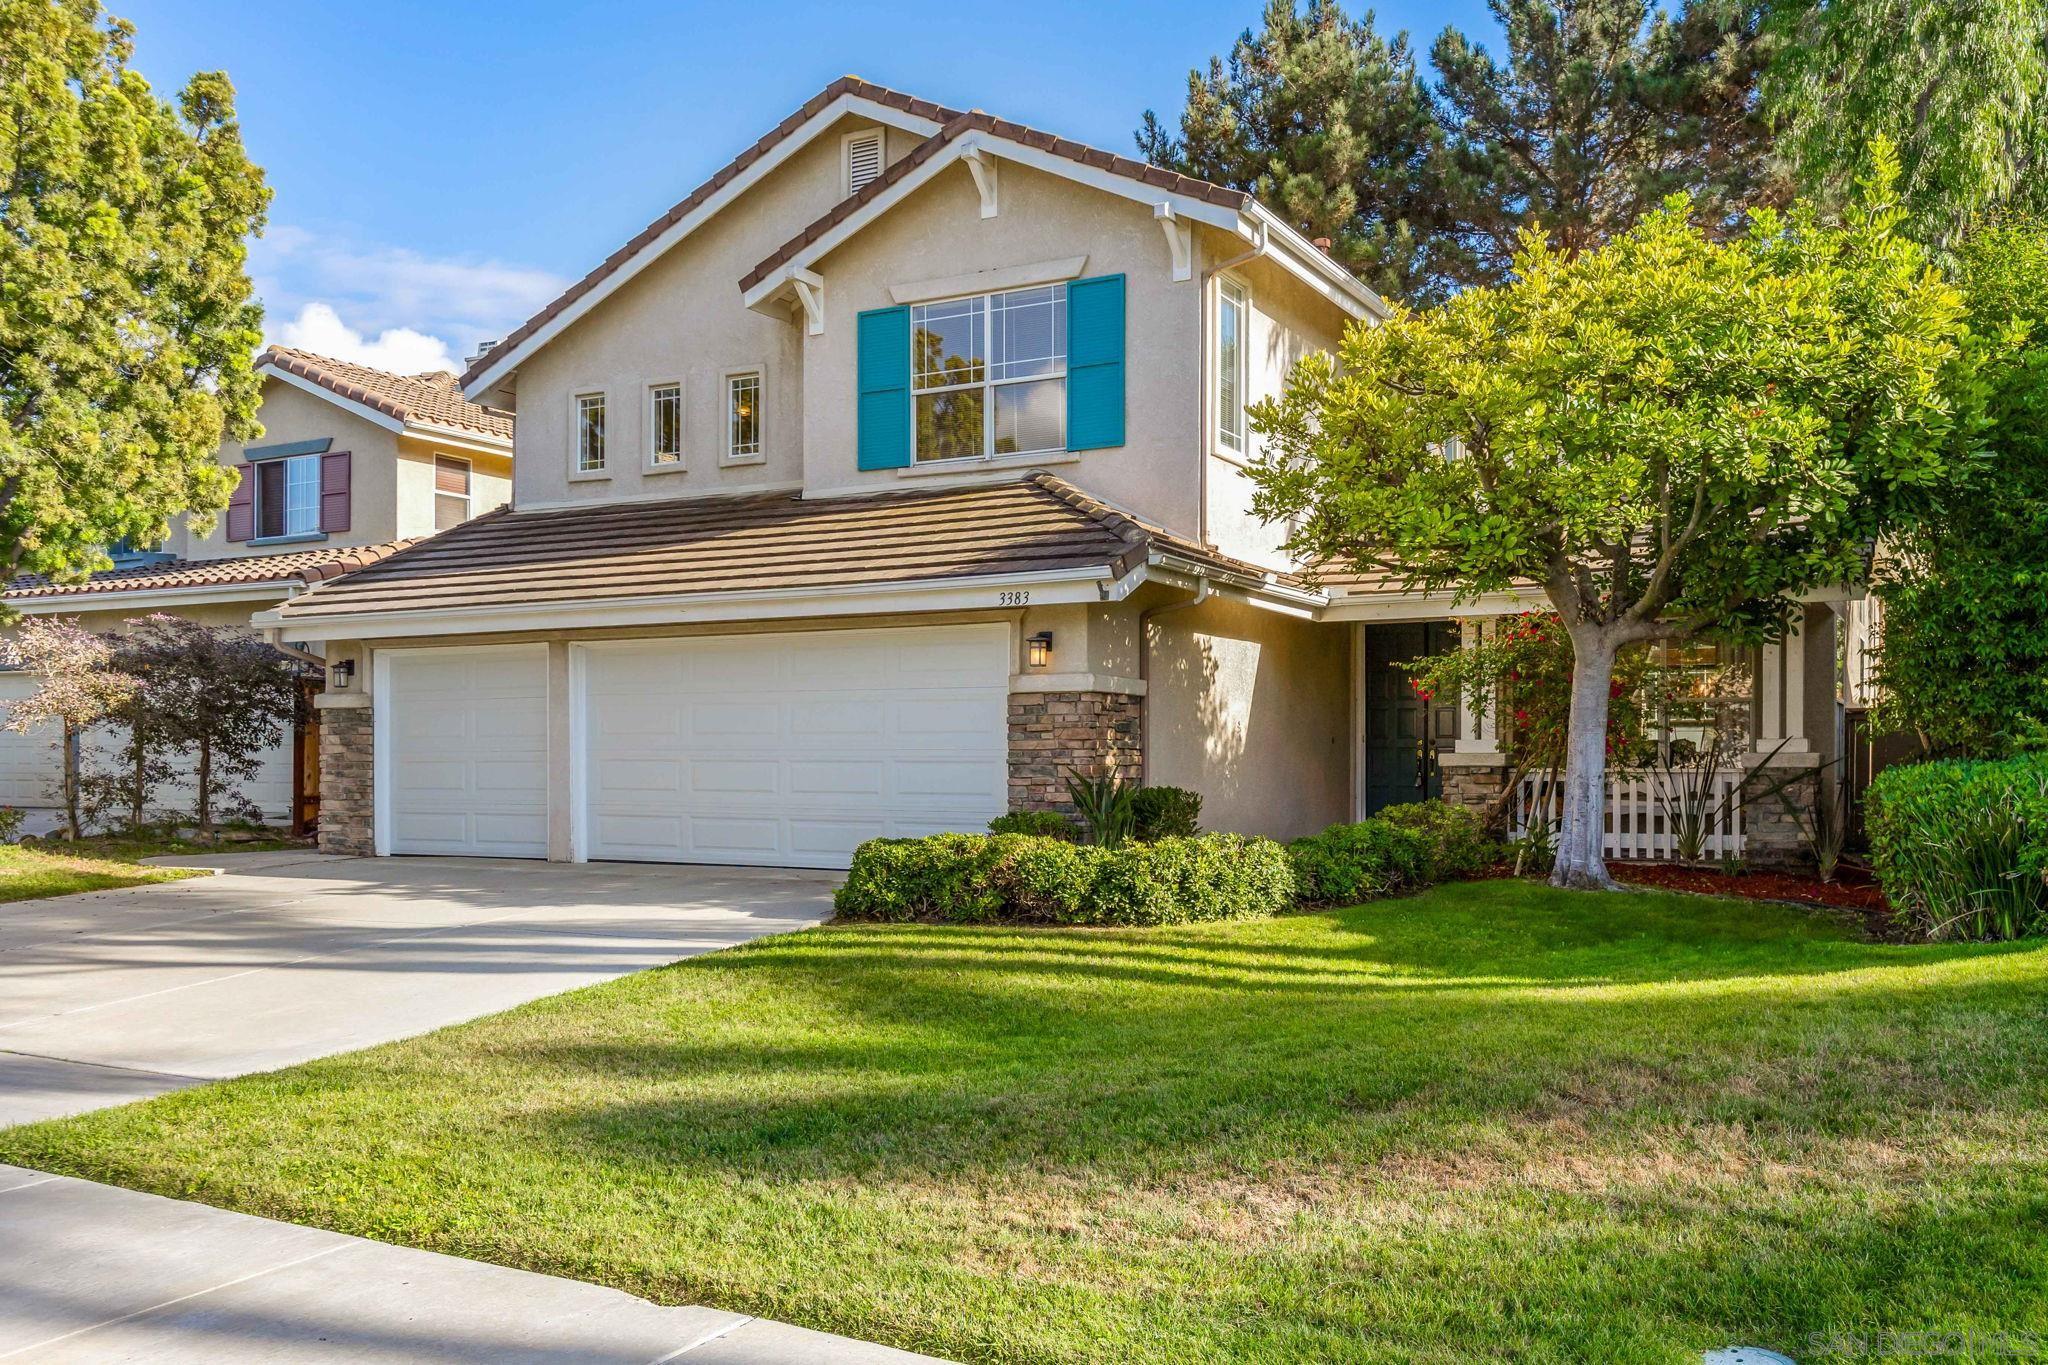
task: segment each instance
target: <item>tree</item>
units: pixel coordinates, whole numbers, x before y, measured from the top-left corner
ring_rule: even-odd
[[[1991,425],[1985,458],[1964,468],[1963,478],[1941,498],[1937,513],[1896,537],[1887,547],[1877,591],[1885,609],[1877,670],[1879,725],[1914,732],[1927,750],[1998,757],[2048,730],[2048,282],[2048,222],[2020,217],[1984,225],[1959,245],[1959,277],[1975,333],[2013,339],[1989,367]]]
[[[269,192],[243,152],[229,81],[220,72],[193,76],[173,108],[130,68],[132,28],[118,19],[101,24],[96,0],[0,0],[0,395],[0,573],[34,572],[73,576],[104,565],[107,544],[161,542],[175,513],[217,511],[232,493],[233,474],[215,464],[222,435],[255,436],[258,385],[252,369],[261,316],[244,269],[245,239],[261,227]]]
[[[1767,110],[1803,193],[1833,203],[1847,197],[1864,147],[1881,136],[1898,147],[1902,160],[1901,192],[1913,236],[1943,249],[1959,240],[1972,218],[1998,208],[2048,210],[2048,0],[1771,0],[1768,23],[1774,55],[1762,85]]]
[[[74,841],[82,836],[84,822],[80,743],[86,729],[121,711],[131,701],[136,685],[133,678],[113,666],[109,642],[68,619],[27,616],[18,623],[5,645],[8,665],[35,671],[42,679],[36,692],[12,704],[3,728],[22,735],[42,725],[57,725],[61,750],[61,776],[56,794],[64,811],[68,833]]]
[[[1452,27],[1431,48],[1436,114],[1445,136],[1431,166],[1430,186],[1445,204],[1456,251],[1447,251],[1460,284],[1492,284],[1508,279],[1524,234],[1533,229],[1567,255],[1595,247],[1633,226],[1675,192],[1690,194],[1696,221],[1717,236],[1738,231],[1750,207],[1785,201],[1754,87],[1767,53],[1758,11],[1713,0],[1696,0],[1672,18],[1643,0],[1488,0],[1506,38],[1501,61]]]
[[[1268,455],[1251,470],[1258,514],[1294,525],[1288,547],[1305,562],[1391,570],[1409,586],[1470,596],[1536,580],[1571,635],[1574,664],[1556,883],[1609,888],[1601,847],[1609,692],[1619,651],[1639,641],[1701,635],[1756,641],[1779,633],[1798,593],[1859,577],[1865,546],[1946,483],[1977,427],[1962,298],[1897,231],[1893,158],[1880,147],[1877,171],[1840,226],[1824,226],[1809,209],[1759,213],[1745,235],[1720,243],[1691,223],[1682,197],[1603,247],[1572,257],[1530,236],[1515,261],[1513,284],[1466,291],[1427,313],[1398,309],[1381,327],[1352,326],[1339,351],[1303,359],[1281,397],[1254,409]]]
[[[149,699],[156,718],[154,730],[165,742],[193,754],[196,792],[195,820],[202,836],[211,837],[218,813],[248,807],[236,785],[256,775],[264,752],[277,744],[296,713],[300,667],[288,656],[240,628],[207,626],[159,613],[139,620],[122,653],[148,681]]]
[[[1136,136],[1141,156],[1189,175],[1251,192],[1311,238],[1330,238],[1333,256],[1385,295],[1407,298],[1428,296],[1439,287],[1446,271],[1431,255],[1444,224],[1438,202],[1427,190],[1424,176],[1437,131],[1405,34],[1388,41],[1376,32],[1371,15],[1352,21],[1337,0],[1314,0],[1299,14],[1291,0],[1268,0],[1259,31],[1245,30],[1226,59],[1213,57],[1206,72],[1192,71],[1176,135],[1149,109]]]

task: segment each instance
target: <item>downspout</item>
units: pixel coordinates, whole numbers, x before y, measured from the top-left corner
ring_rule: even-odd
[[[311,665],[324,675],[328,662],[323,656],[315,654],[297,645],[286,643],[282,638],[283,627],[268,627],[264,632],[266,643],[280,652]]]
[[[1210,282],[1220,273],[1265,255],[1269,246],[1268,231],[1262,222],[1257,229],[1257,239],[1251,249],[1205,269],[1199,277],[1198,298],[1198,407],[1199,439],[1198,510],[1196,528],[1196,544],[1210,545],[1207,533],[1209,485],[1209,470],[1214,423],[1209,403],[1212,387],[1209,379],[1211,352],[1208,345]]]
[[[1140,647],[1138,677],[1147,689],[1140,705],[1140,784],[1148,783],[1152,767],[1151,724],[1152,712],[1149,665],[1151,650],[1149,631],[1150,624],[1157,616],[1200,606],[1212,596],[1212,586],[1208,577],[1202,577],[1191,595],[1185,599],[1145,609],[1139,616]]]

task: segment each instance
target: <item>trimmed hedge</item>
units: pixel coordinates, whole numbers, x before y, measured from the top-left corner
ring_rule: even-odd
[[[1012,811],[989,821],[989,832],[995,834],[1021,834],[1060,839],[1072,843],[1080,843],[1083,833],[1078,821],[1060,812],[1046,810]]]
[[[1475,813],[1437,800],[1389,807],[1376,816],[1360,822],[1333,826],[1287,845],[1301,899],[1308,904],[1352,904],[1479,873],[1496,861],[1501,850],[1485,837]]]
[[[1926,938],[2007,939],[2048,933],[2048,755],[2034,754],[2001,761],[1946,760],[1888,767],[1873,780],[1868,793],[1866,829],[1879,882],[1898,919]]]
[[[1293,904],[1295,887],[1285,850],[1271,840],[1216,834],[1128,844],[1112,849],[1076,845],[1059,839],[1018,834],[942,834],[919,839],[873,839],[857,849],[847,880],[835,895],[835,908],[842,917],[880,920],[1009,921],[1088,925],[1147,925],[1274,915]]]
[[[1148,842],[1173,837],[1191,837],[1198,834],[1202,797],[1189,789],[1167,786],[1139,787],[1132,795],[1133,838]]]

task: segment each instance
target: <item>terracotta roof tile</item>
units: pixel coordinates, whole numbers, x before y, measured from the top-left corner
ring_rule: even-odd
[[[280,610],[284,618],[343,618],[393,612],[564,605],[721,593],[905,585],[968,577],[1099,567],[1121,575],[1155,548],[1221,571],[1267,578],[1267,573],[1147,526],[1043,473],[1001,484],[809,500],[784,493],[688,498],[529,512],[495,511],[293,599]]]
[[[244,584],[252,585],[320,582],[366,566],[420,542],[414,539],[339,549],[324,547],[277,554],[203,560],[178,559],[101,571],[77,583],[59,583],[40,576],[19,576],[4,592],[9,601],[134,593]]]
[[[454,376],[441,372],[404,376],[296,349],[272,345],[258,360],[258,366],[270,365],[310,381],[342,397],[361,403],[400,421],[467,431],[507,440],[513,436],[513,414],[466,401],[461,394]]]

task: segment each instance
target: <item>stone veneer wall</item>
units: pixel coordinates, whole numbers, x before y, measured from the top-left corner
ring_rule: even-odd
[[[317,844],[323,853],[365,856],[374,854],[372,769],[373,761],[372,709],[368,707],[326,707],[319,710],[320,807]]]
[[[1813,812],[1817,798],[1818,779],[1813,767],[1758,767],[1748,787],[1753,796],[1744,805],[1744,861],[1754,866],[1773,869],[1812,869],[1812,852],[1800,823],[1787,809],[1787,803],[1800,812]],[[1796,774],[1802,775],[1778,792],[1770,795],[1772,788]]]
[[[1088,692],[1013,693],[1009,702],[1009,805],[1012,810],[1056,810],[1073,813],[1066,786],[1070,768],[1090,777],[1113,774],[1130,783],[1141,779],[1141,698],[1126,693]]]
[[[1501,764],[1465,765],[1456,763],[1454,755],[1445,755],[1440,768],[1442,799],[1448,804],[1464,807],[1483,817],[1503,791],[1510,770]]]

